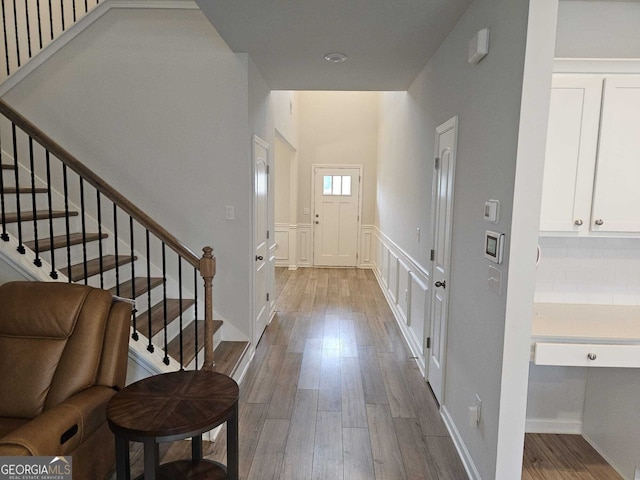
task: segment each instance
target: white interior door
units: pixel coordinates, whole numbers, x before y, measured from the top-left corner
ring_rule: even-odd
[[[355,267],[357,263],[357,243],[358,235],[360,172],[360,168],[314,167],[314,216],[313,220],[314,234],[314,266],[325,266]]]
[[[254,136],[253,154],[255,166],[254,173],[254,249],[255,263],[254,286],[254,313],[253,338],[254,346],[258,342],[268,322],[269,314],[267,295],[267,269],[268,243],[267,239],[268,221],[268,151],[269,145],[258,137]]]
[[[433,244],[431,278],[432,282],[431,291],[431,309],[430,345],[427,379],[440,405],[444,399],[444,379],[446,355],[446,338],[448,311],[448,293],[450,286],[449,275],[451,252],[451,241],[455,164],[455,156],[457,132],[457,116],[439,126],[436,130],[436,156],[432,197],[433,212],[432,219]]]

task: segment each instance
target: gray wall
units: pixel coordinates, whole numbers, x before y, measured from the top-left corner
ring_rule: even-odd
[[[581,58],[640,58],[640,2],[594,1],[561,1],[559,5],[556,47],[556,57]]]
[[[491,198],[501,201],[500,223],[490,228],[507,233],[505,261],[501,267],[505,284],[509,261],[509,242],[517,149],[528,11],[528,2],[523,0],[475,0],[411,87],[408,93],[385,93],[382,97],[377,189],[378,228],[426,269],[431,268],[427,260],[431,244],[429,227],[435,128],[455,115],[459,117],[457,164],[454,209],[445,395],[444,404],[482,478],[495,478],[496,470],[505,324],[506,297],[490,294],[487,285],[487,262],[483,255],[483,233],[489,226],[483,219],[484,202]],[[467,61],[468,42],[482,28],[490,28],[490,53],[480,64],[471,66]],[[469,427],[468,408],[473,402],[475,392],[482,398],[482,421],[479,428]],[[415,227],[423,229],[422,241],[416,242]]]

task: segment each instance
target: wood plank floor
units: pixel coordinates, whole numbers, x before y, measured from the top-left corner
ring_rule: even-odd
[[[277,315],[265,331],[252,362],[240,387],[240,478],[255,480],[285,479],[290,480],[396,480],[465,480],[467,476],[441,418],[432,394],[420,374],[371,271],[351,269],[301,269],[294,271],[278,268],[276,273]],[[523,480],[612,480],[621,478],[580,436],[538,435],[527,434]],[[190,442],[184,441],[161,445],[162,463],[191,456]],[[226,434],[223,428],[218,442],[204,444],[204,457],[226,463]],[[142,452],[139,444],[131,443],[132,478],[142,473]]]
[[[523,467],[523,480],[624,480],[583,437],[578,435],[538,434],[526,434]]]
[[[240,414],[240,478],[254,480],[286,479],[293,480],[357,480],[436,479],[459,480],[468,478],[438,412],[436,403],[411,356],[372,272],[367,270],[345,269],[301,269],[294,271],[278,268],[277,273],[277,314],[266,330],[257,348],[256,356],[241,385]],[[205,457],[226,463],[225,431],[216,443],[204,445]],[[162,462],[190,456],[189,442],[175,442],[164,454]],[[141,471],[141,453],[132,453],[132,476]]]

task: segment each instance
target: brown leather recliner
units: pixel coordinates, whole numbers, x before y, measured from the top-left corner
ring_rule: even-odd
[[[113,467],[115,459],[114,438],[106,423],[106,405],[118,389],[124,386],[128,354],[128,341],[131,307],[128,303],[113,301],[109,292],[85,286],[50,282],[11,282],[0,286],[0,456],[18,455],[63,456],[72,455],[73,480],[97,480],[105,478]]]

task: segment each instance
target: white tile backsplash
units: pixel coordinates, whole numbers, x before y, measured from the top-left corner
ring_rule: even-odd
[[[632,238],[582,238],[540,237],[539,242],[542,254],[537,270],[537,276],[535,301],[542,303],[576,303],[601,304],[640,305],[640,239]]]

